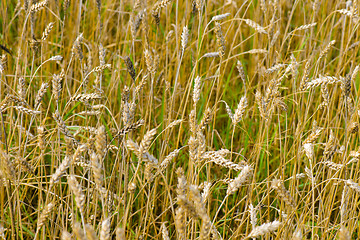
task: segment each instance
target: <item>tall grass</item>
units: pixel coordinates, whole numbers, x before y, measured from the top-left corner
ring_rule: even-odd
[[[137,0],[131,1],[9,0],[0,2],[0,236],[4,239],[169,239],[359,239],[359,118],[358,102],[359,81],[359,17],[357,1],[300,0],[216,1],[151,1]]]

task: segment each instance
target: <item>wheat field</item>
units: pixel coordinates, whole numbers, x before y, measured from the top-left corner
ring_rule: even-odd
[[[185,1],[172,0],[54,0],[0,1],[0,238],[5,239],[118,239],[341,239],[359,239],[360,164],[358,91],[360,86],[359,68],[360,22],[358,1],[322,0],[202,0]]]

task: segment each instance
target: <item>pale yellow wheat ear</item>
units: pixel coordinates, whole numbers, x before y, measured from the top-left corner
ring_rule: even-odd
[[[100,236],[100,240],[109,240],[111,239],[110,234],[110,219],[108,218],[104,220],[103,220],[101,224]]]
[[[245,166],[241,171],[238,176],[229,183],[228,188],[226,194],[229,195],[234,194],[239,188],[242,185],[247,181],[248,181],[250,176],[251,176],[252,171],[252,167],[250,166]]]
[[[75,222],[73,225],[73,231],[75,234],[76,238],[80,240],[84,240],[87,239],[85,233],[84,229],[82,229],[81,224],[79,222]]]
[[[186,46],[187,48],[189,37],[189,30],[187,26],[184,26],[182,31],[181,38],[182,54],[184,54],[185,50]]]
[[[143,154],[148,151],[153,140],[155,136],[157,131],[155,127],[154,129],[149,130],[144,136],[141,142],[140,143],[138,151],[138,155],[139,159],[141,159],[143,158]]]
[[[125,229],[121,227],[118,227],[116,230],[116,240],[126,240],[125,231]]]
[[[71,240],[72,239],[72,235],[68,232],[65,230],[63,230],[61,234],[61,240]]]
[[[100,161],[99,157],[95,152],[91,152],[90,154],[90,158],[91,166],[94,178],[95,183],[98,189],[101,189],[103,185],[103,170],[102,165]]]
[[[245,97],[246,96],[242,97],[233,116],[232,122],[234,126],[235,125],[241,120],[241,119],[245,111],[245,107],[246,108],[248,104],[247,102],[247,98]]]
[[[31,5],[30,10],[30,12],[34,13],[39,11],[45,7],[48,3],[48,0],[44,0],[42,1]]]
[[[54,207],[55,207],[55,203],[53,202],[49,202],[51,203],[47,204],[41,213],[37,223],[37,231],[41,230],[40,229],[45,223],[49,217],[52,212]]]
[[[339,240],[348,240],[352,239],[351,236],[350,232],[349,231],[345,226],[341,226],[341,227],[338,234]]]
[[[295,201],[290,194],[290,193],[285,187],[283,181],[278,179],[274,179],[272,182],[271,187],[276,190],[276,192],[283,201],[289,206],[293,208],[297,207],[296,206]]]
[[[106,152],[107,138],[106,130],[104,126],[101,126],[97,129],[95,141],[95,145],[96,151],[100,159],[103,159],[105,155]]]
[[[190,193],[190,195],[194,202],[195,207],[197,211],[197,213],[202,220],[202,223],[200,235],[200,239],[207,239],[209,236],[211,232],[212,224],[210,218],[207,213],[207,211],[203,202],[202,198],[198,189],[196,186],[191,186],[189,187]]]
[[[71,190],[75,197],[76,204],[78,208],[79,208],[82,213],[84,209],[85,200],[85,196],[82,190],[82,188],[80,184],[78,182],[75,177],[71,175],[71,176],[68,177],[68,182]]]
[[[250,221],[250,222],[252,226],[252,229],[255,229],[257,224],[257,211],[255,207],[251,204],[249,204]]]
[[[88,224],[85,224],[85,228],[86,236],[88,240],[94,240],[98,239],[98,238],[94,229],[92,225]]]
[[[57,183],[63,175],[70,165],[71,159],[69,156],[65,156],[63,160],[59,166],[56,170],[55,172],[51,177],[50,182],[50,186],[53,186],[55,182],[56,183]]]
[[[193,99],[193,100],[195,107],[200,98],[200,94],[201,82],[201,78],[198,76],[197,76],[194,81]]]
[[[57,110],[55,111],[57,112],[53,113],[53,117],[57,124],[59,129],[66,137],[70,138],[76,142],[77,142],[75,138],[71,132],[69,130],[64,121],[60,115],[60,114]]]
[[[0,238],[4,240],[6,239],[5,236],[5,229],[1,223],[0,226]]]
[[[73,44],[72,51],[72,55],[78,57],[80,61],[84,58],[83,53],[82,47],[81,46],[83,39],[83,35],[84,34],[80,33]]]
[[[21,99],[25,99],[26,90],[25,89],[25,79],[22,77],[19,78],[18,87],[18,92],[19,96]]]
[[[273,222],[263,224],[254,228],[247,237],[248,238],[256,238],[260,236],[262,236],[268,233],[276,231],[281,225],[281,222],[277,221],[273,221]]]
[[[250,19],[244,19],[243,21],[249,26],[259,33],[268,34],[266,30],[264,29],[266,28],[264,28],[257,23]]]
[[[43,33],[42,38],[41,40],[45,41],[48,37],[54,25],[54,22],[50,22],[46,27]]]
[[[7,153],[0,149],[0,164],[1,162],[0,169],[1,177],[3,177],[11,181],[15,181],[16,177],[16,171],[13,162],[10,157]]]
[[[37,110],[40,105],[42,100],[49,86],[49,84],[47,83],[42,83],[42,84],[35,98],[35,102],[34,106],[35,110],[36,108]]]
[[[222,25],[218,22],[215,22],[215,32],[217,41],[217,45],[219,50],[218,52],[220,53],[220,57],[223,57],[225,54],[226,49],[225,42],[225,38],[222,31],[221,26]]]
[[[161,226],[162,239],[165,240],[170,240],[169,234],[167,229],[165,223],[162,223]]]

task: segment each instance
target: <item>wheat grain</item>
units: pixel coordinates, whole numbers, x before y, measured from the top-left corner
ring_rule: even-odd
[[[0,237],[4,240],[6,240],[5,235],[5,229],[1,223],[0,226]]]
[[[71,240],[72,238],[71,234],[65,230],[62,230],[61,236],[61,240]]]
[[[127,70],[134,82],[136,78],[136,72],[133,64],[129,56],[127,56],[123,58],[124,61],[127,68]]]
[[[10,158],[10,156],[6,153],[4,152],[0,149],[0,170],[1,177],[4,177],[11,181],[14,181],[16,178],[16,174],[14,165]]]
[[[144,153],[148,151],[151,143],[156,134],[156,128],[149,130],[144,136],[141,142],[140,143],[138,151],[138,156],[141,160],[143,153]]]
[[[344,223],[346,219],[348,212],[347,205],[348,207],[348,195],[349,189],[347,185],[344,185],[344,187],[342,193],[341,200],[340,211],[341,223]]]
[[[72,54],[73,56],[77,56],[80,60],[81,62],[83,58],[84,58],[83,53],[81,46],[83,39],[83,35],[84,34],[80,33],[74,42],[72,48]]]
[[[52,84],[52,93],[55,100],[56,101],[58,101],[61,93],[62,87],[62,78],[61,74],[59,75],[55,74],[53,75]]]
[[[182,240],[186,239],[186,220],[184,211],[182,207],[178,207],[175,212],[175,224],[178,235],[178,238]]]
[[[318,61],[324,57],[329,51],[330,49],[336,42],[337,41],[333,40],[328,43],[328,44],[323,50],[320,54],[318,60]]]
[[[317,25],[316,21],[315,23],[308,24],[302,25],[298,27],[294,30],[293,31],[293,32],[298,31],[305,30],[313,27]]]

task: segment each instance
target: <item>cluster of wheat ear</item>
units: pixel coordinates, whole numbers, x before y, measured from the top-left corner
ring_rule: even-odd
[[[358,97],[360,88],[359,19],[359,1],[301,0],[296,1],[274,0],[243,1],[229,0],[216,1],[126,0],[69,1],[9,0],[0,4],[0,238],[7,239],[227,239],[358,239],[360,235],[359,215],[360,173],[359,117],[360,111]]]

